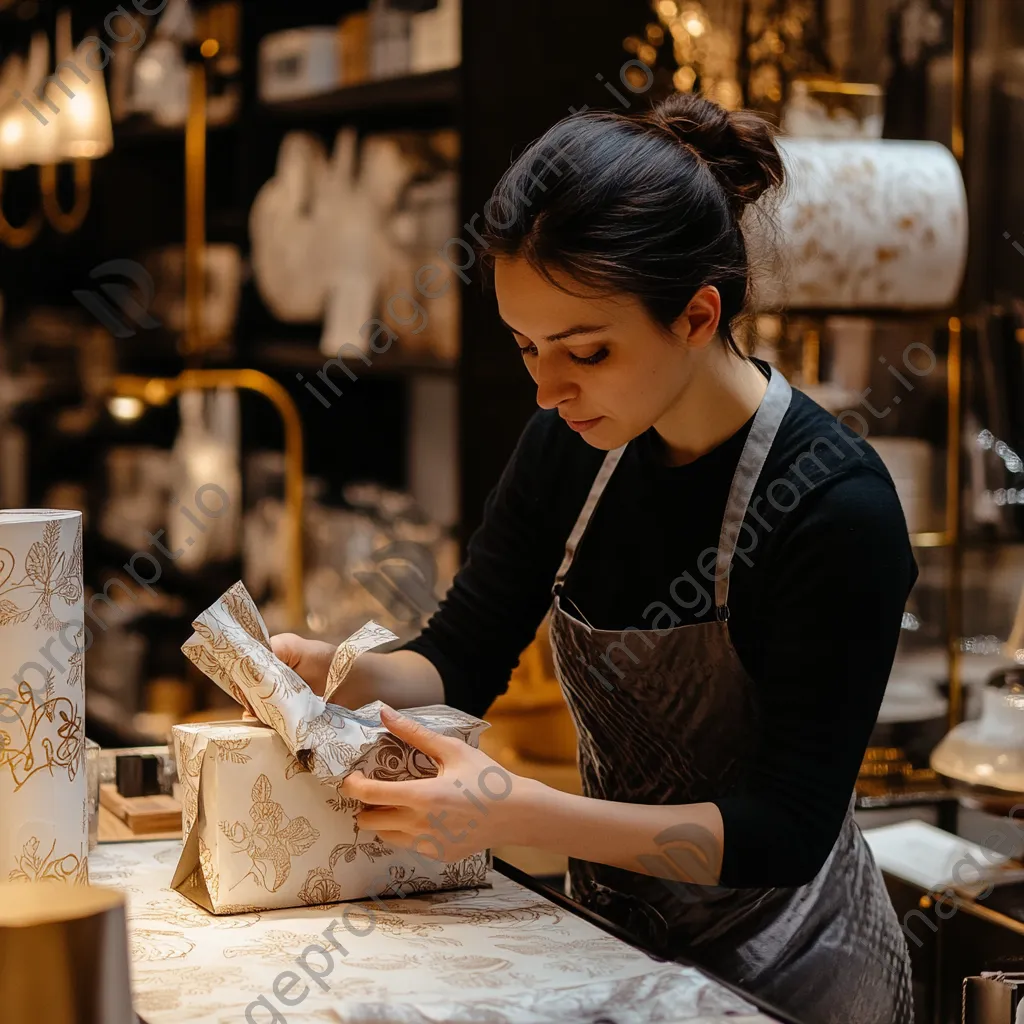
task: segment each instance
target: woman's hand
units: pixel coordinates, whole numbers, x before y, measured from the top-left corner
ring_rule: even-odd
[[[449,864],[488,848],[517,841],[519,822],[525,812],[534,782],[511,774],[481,751],[456,738],[441,736],[386,706],[381,713],[382,722],[392,734],[425,753],[440,765],[438,777],[397,781],[371,780],[358,771],[346,776],[340,793],[369,805],[356,815],[359,830],[376,833],[386,845]]]
[[[328,671],[337,649],[336,646],[323,641],[307,639],[293,633],[283,633],[272,636],[270,640],[273,653],[300,676],[318,696],[322,696],[326,689]]]

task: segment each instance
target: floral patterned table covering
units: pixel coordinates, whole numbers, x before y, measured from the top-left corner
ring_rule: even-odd
[[[195,906],[168,886],[182,846],[177,840],[99,845],[89,856],[90,881],[127,892],[135,1008],[147,1024],[205,1024],[339,1022],[347,1024],[440,1024],[444,1022],[522,1024],[699,1022],[703,1024],[773,1024],[773,1019],[693,967],[658,962],[497,871],[489,872],[491,887],[386,900],[387,911],[375,909],[371,928],[366,902],[216,917]],[[345,908],[351,908],[350,931],[341,923]],[[323,934],[334,923],[333,935],[344,954]]]

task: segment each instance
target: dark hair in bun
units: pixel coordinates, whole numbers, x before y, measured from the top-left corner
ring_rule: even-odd
[[[710,100],[691,94],[675,94],[644,113],[632,116],[602,112],[578,114],[560,121],[534,142],[511,165],[497,185],[485,210],[483,256],[488,262],[498,255],[523,257],[554,284],[551,271],[560,269],[588,289],[636,295],[657,322],[667,327],[676,321],[700,286],[715,285],[723,299],[719,333],[734,352],[742,355],[731,326],[746,305],[751,272],[740,222],[745,207],[784,183],[784,168],[771,125],[750,111],[728,111]]]

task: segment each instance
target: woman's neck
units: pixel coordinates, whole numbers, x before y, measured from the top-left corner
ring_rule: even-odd
[[[753,416],[760,404],[767,388],[767,380],[754,363],[731,354],[721,347],[718,351],[698,360],[696,371],[674,405],[654,426],[665,446],[667,459],[670,465],[682,465],[693,461],[721,444],[734,434]]]

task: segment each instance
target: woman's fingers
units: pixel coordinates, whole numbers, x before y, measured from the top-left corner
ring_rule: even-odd
[[[379,834],[382,830],[401,831],[407,831],[412,827],[413,817],[407,809],[391,807],[366,809],[356,814],[356,822],[360,831],[374,832]]]
[[[341,796],[357,799],[366,804],[400,807],[408,805],[407,801],[416,798],[416,790],[408,787],[415,787],[432,780],[391,781],[368,779],[361,771],[357,770],[345,777],[340,787]]]
[[[414,720],[403,715],[384,704],[380,714],[382,724],[386,726],[389,732],[418,749],[440,763],[443,763],[446,753],[449,757],[455,743],[463,746],[462,742],[451,737],[440,736]]]

